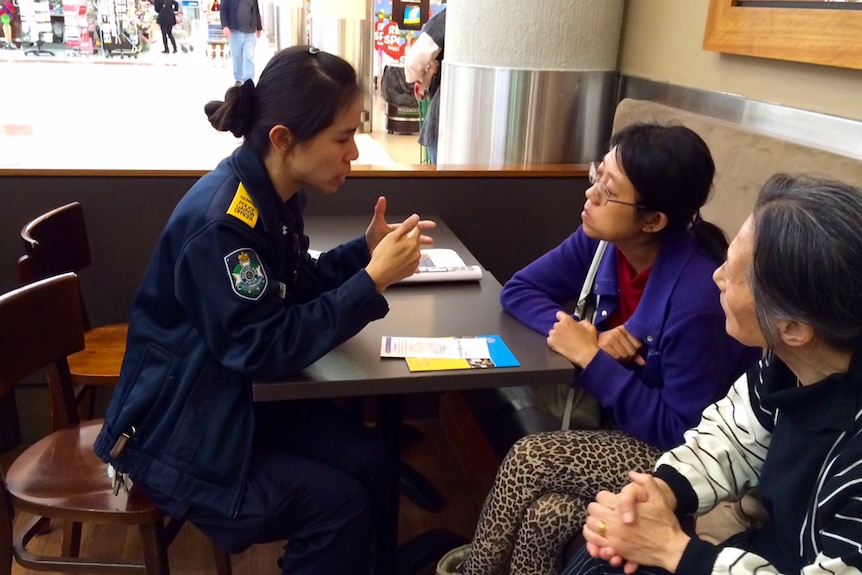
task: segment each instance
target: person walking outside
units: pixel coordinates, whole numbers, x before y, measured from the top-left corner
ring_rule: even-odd
[[[177,23],[176,16],[179,6],[176,0],[162,0],[156,3],[157,17],[157,22],[160,27],[162,35],[163,47],[162,53],[166,54],[170,53],[168,47],[169,40],[173,49],[173,53],[177,53],[177,45],[172,30]]]
[[[224,35],[228,39],[233,65],[233,70],[235,85],[239,86],[248,80],[254,80],[254,54],[257,38],[261,36],[262,24],[258,0],[223,0],[220,9],[220,19]]]

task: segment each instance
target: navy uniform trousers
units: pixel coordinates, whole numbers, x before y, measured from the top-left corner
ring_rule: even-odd
[[[282,564],[282,573],[294,575],[330,575],[336,573],[369,573],[376,512],[381,510],[385,497],[390,453],[382,438],[326,399],[254,404],[256,423],[254,449],[243,500],[236,517],[228,518],[209,511],[191,508],[163,495],[145,489],[162,511],[171,516],[189,521],[228,553],[239,553],[255,543],[289,540]]]

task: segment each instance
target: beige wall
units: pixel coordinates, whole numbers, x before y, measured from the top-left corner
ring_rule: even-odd
[[[862,120],[860,97],[862,93],[862,71],[710,52],[701,49],[709,0],[627,0],[620,58],[621,73],[684,86],[734,94],[749,98],[858,120]]]

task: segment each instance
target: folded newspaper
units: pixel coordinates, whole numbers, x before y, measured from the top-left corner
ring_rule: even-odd
[[[442,248],[434,248],[422,250],[417,272],[398,283],[433,282],[456,281],[480,281],[483,273],[481,266],[477,265],[468,266],[454,250]]]
[[[467,265],[453,249],[437,248],[421,250],[421,256],[417,272],[397,283],[445,282],[462,281],[478,281],[482,279],[483,271],[480,265]],[[308,253],[313,259],[317,259],[321,254],[320,250],[309,249]]]

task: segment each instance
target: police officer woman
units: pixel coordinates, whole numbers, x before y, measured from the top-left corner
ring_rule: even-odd
[[[374,514],[384,496],[389,455],[380,438],[325,400],[252,404],[251,381],[277,380],[298,372],[389,311],[383,290],[416,271],[422,245],[432,241],[422,233],[435,225],[414,214],[396,226],[385,223],[386,199],[378,199],[366,234],[310,260],[302,213],[308,188],[331,195],[344,183],[358,152],[353,136],[360,124],[361,94],[354,69],[344,60],[313,48],[297,46],[278,52],[265,68],[256,87],[250,80],[227,91],[224,101],[209,102],[204,108],[214,128],[245,138],[241,146],[192,187],[176,207],[157,244],[131,311],[127,353],[95,450],[119,471],[126,473],[170,516],[187,519],[227,552],[238,553],[255,543],[290,539],[281,565],[285,574],[365,573],[369,567]]]

